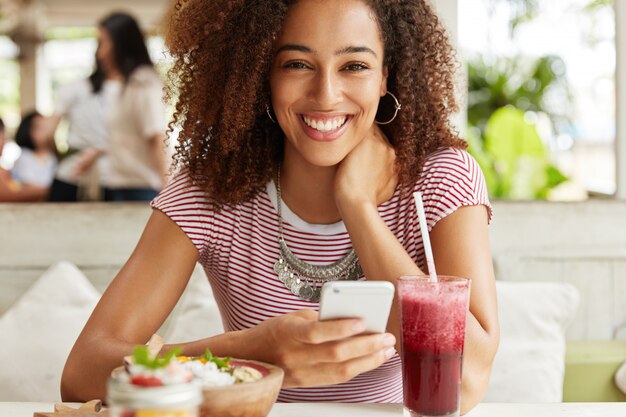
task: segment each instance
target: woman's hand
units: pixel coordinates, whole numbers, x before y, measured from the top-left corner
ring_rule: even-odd
[[[335,384],[345,382],[361,373],[377,368],[395,354],[395,337],[389,333],[362,335],[365,325],[360,319],[346,319],[327,321],[318,321],[318,313],[311,310],[302,310],[269,319],[249,330],[250,345],[257,350],[255,356],[261,360],[275,364],[285,370],[284,388]]]
[[[94,148],[90,148],[81,152],[81,153],[75,167],[74,174],[77,178],[82,176],[88,171],[89,171],[94,164],[103,152],[101,150]]]
[[[377,206],[391,197],[394,191],[398,181],[395,163],[395,151],[389,143],[378,125],[374,124],[371,129],[369,134],[352,150],[340,164],[335,179],[335,199],[338,207],[341,211],[343,206],[356,202],[366,202]]]

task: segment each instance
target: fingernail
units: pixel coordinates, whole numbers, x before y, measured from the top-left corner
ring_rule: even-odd
[[[366,325],[364,321],[360,320],[353,325],[353,328],[354,332],[359,333],[364,332],[366,329]]]
[[[382,343],[383,341],[383,346],[387,347],[390,346],[394,346],[396,342],[396,340],[394,336],[390,334],[386,334],[383,338]]]
[[[388,359],[392,357],[396,354],[396,352],[395,348],[388,348],[384,353],[385,358]]]

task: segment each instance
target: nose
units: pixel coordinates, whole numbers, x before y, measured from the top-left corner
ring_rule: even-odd
[[[342,101],[342,91],[343,89],[341,83],[336,74],[331,71],[319,71],[316,75],[311,88],[311,96],[315,102],[319,105],[321,109],[328,110],[332,110],[336,105]]]

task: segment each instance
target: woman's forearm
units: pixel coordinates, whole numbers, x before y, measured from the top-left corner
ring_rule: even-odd
[[[10,185],[5,183],[3,179],[0,178],[0,202],[36,202],[45,200],[48,192],[48,188],[35,186]]]
[[[106,382],[112,370],[123,365],[123,358],[132,354],[136,344],[114,338],[101,338],[96,336],[76,344],[65,366],[61,382],[61,393],[63,401],[71,401],[82,402],[94,399],[105,399],[106,393]],[[260,359],[255,356],[253,351],[248,351],[250,343],[241,342],[247,330],[224,333],[208,338],[186,343],[164,345],[161,354],[176,346],[182,347],[182,353],[191,356],[201,355],[208,347],[214,355],[225,356],[242,357],[248,359]]]
[[[464,352],[461,394],[461,413],[464,414],[471,409],[481,401],[488,384],[494,355],[497,348],[499,337],[497,333],[497,329],[485,329],[471,312],[467,316]]]

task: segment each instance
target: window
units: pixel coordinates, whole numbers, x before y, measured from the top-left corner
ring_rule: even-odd
[[[495,189],[505,198],[548,198],[558,200],[582,199],[588,194],[613,195],[617,188],[615,147],[616,135],[616,91],[615,76],[616,58],[614,9],[610,0],[458,0],[459,29],[459,50],[469,66],[468,120],[470,129],[468,136],[481,164],[487,175],[509,175],[508,183]],[[511,149],[502,149],[520,138],[511,139],[520,128],[506,128],[502,123],[511,122],[512,111],[505,117],[491,118],[494,109],[505,105],[518,109],[526,124],[534,126],[547,158],[544,165],[533,159],[532,152],[514,161],[506,160],[498,167],[498,158]],[[489,138],[488,128],[500,132],[500,138]]]

